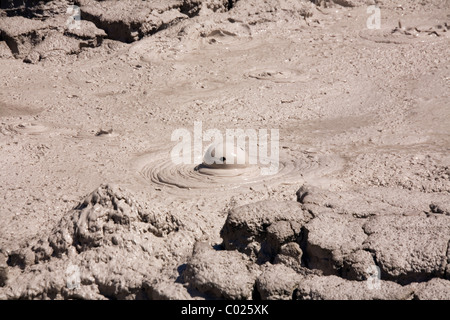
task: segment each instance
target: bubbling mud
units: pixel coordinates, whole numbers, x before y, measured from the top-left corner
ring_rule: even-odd
[[[277,185],[288,185],[302,183],[322,177],[343,167],[344,161],[339,156],[320,152],[300,152],[294,155],[288,154],[281,154],[277,164],[278,168],[273,174],[263,174],[264,168],[268,169],[269,165],[261,165],[261,163],[269,163],[267,159],[262,159],[256,164],[246,163],[242,165],[230,164],[217,164],[212,166],[204,163],[198,164],[174,164],[170,157],[170,150],[159,149],[147,153],[139,157],[136,161],[136,170],[144,183],[169,192],[174,190],[177,194],[183,190],[198,191],[199,195],[207,196],[218,191],[231,191],[243,188],[262,186],[273,187]]]

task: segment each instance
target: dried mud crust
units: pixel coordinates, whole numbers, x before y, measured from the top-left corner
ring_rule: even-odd
[[[68,29],[65,25],[66,18],[62,17],[58,17],[45,20],[28,19],[20,16],[15,16],[0,19],[0,39],[6,43],[14,57],[29,63],[37,63],[42,60],[46,59],[50,60],[58,59],[67,55],[78,54],[85,48],[94,48],[100,46],[106,35],[104,31],[96,27],[92,22],[86,21],[80,21],[81,29],[77,30]]]
[[[136,41],[173,25],[184,19],[188,19],[201,14],[205,15],[216,12],[225,12],[233,7],[235,1],[221,0],[195,0],[147,1],[128,0],[124,1],[102,1],[80,0],[74,1],[58,0],[48,1],[26,1],[22,2],[10,1],[1,2],[5,15],[0,21],[0,40],[6,43],[14,57],[28,63],[37,63],[42,60],[65,61],[67,55],[78,55],[87,48],[99,47],[105,39],[109,39],[129,43]],[[68,9],[76,5],[80,14],[79,26],[73,26],[72,15],[79,12]],[[7,52],[1,55],[7,57]]]
[[[154,247],[155,239],[165,239],[182,231],[184,225],[170,214],[162,214],[137,202],[130,193],[115,185],[102,185],[64,216],[48,237],[39,237],[18,248],[2,248],[0,274],[2,298],[40,299],[44,298],[125,299],[180,298],[217,299],[419,299],[433,294],[437,286],[443,290],[436,298],[446,297],[450,288],[448,280],[450,232],[450,216],[432,212],[410,215],[388,214],[357,217],[339,208],[338,203],[346,203],[347,192],[342,194],[304,185],[297,193],[298,201],[260,201],[231,209],[221,231],[223,243],[214,247],[208,242],[197,242],[185,264],[179,265],[179,278],[155,280],[164,263]],[[68,272],[74,268],[78,271],[80,284],[74,289],[67,286]],[[368,285],[374,265],[381,270],[378,288],[372,288]],[[326,200],[326,194],[333,194],[334,204]],[[54,281],[45,281],[50,275]]]
[[[349,197],[348,193],[335,193],[303,185],[297,194],[300,203],[264,201],[249,204],[231,209],[221,233],[223,240],[222,247],[215,250],[204,242],[196,246],[186,268],[184,281],[199,294],[206,298],[239,298],[288,299],[420,299],[435,291],[438,286],[443,292],[435,297],[439,299],[450,294],[450,284],[447,273],[449,257],[448,252],[450,220],[448,216],[431,212],[409,215],[389,213],[367,217],[357,217],[341,209]],[[244,278],[226,277],[232,273],[231,266],[241,264],[240,270],[254,270],[239,274]],[[376,281],[377,288],[371,287],[374,280],[372,272],[374,267],[381,271]],[[240,279],[241,289],[247,293],[237,293],[233,279]],[[325,198],[326,193],[335,198],[333,206]],[[223,261],[221,271],[212,266]],[[377,203],[377,199],[372,199],[373,204]],[[228,259],[236,259],[233,264]]]
[[[376,161],[368,154],[358,155],[354,161],[355,165],[352,170],[348,175],[353,182],[359,185],[364,184],[372,186],[395,187],[410,190],[415,190],[428,193],[439,192],[446,193],[450,192],[450,168],[447,155],[441,154],[424,154],[407,155],[397,152],[396,154],[388,153],[379,154]]]
[[[448,246],[450,239],[450,216],[430,212],[420,214],[406,215],[391,213],[362,218],[354,216],[338,207],[336,203],[346,204],[348,194],[334,193],[335,201],[333,206],[325,199],[324,194],[334,194],[332,192],[304,186],[297,192],[299,203],[262,201],[239,207],[230,211],[221,233],[224,251],[216,251],[225,257],[227,252],[242,252],[253,262],[254,268],[259,265],[259,274],[256,278],[253,296],[268,299],[409,299],[427,295],[418,288],[428,288],[432,291],[437,282],[443,289],[442,297],[450,294],[450,283],[447,272],[449,263]],[[376,289],[370,286],[373,268],[378,268],[380,272]],[[198,290],[211,297],[221,297],[218,293],[196,286]],[[193,254],[196,260],[195,265],[199,265],[200,256]],[[316,201],[314,206],[308,206],[314,198],[323,201]],[[430,280],[429,288],[425,283]],[[372,203],[379,202],[372,198]],[[202,258],[206,264],[207,258]]]

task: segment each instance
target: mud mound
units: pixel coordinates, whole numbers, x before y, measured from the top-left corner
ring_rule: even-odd
[[[66,298],[74,297],[92,299],[100,295],[109,299],[142,298],[148,299],[153,293],[151,283],[156,283],[151,275],[157,272],[161,266],[152,244],[157,243],[158,239],[178,230],[181,224],[172,216],[162,214],[156,210],[140,204],[126,191],[115,185],[102,185],[88,196],[68,214],[64,216],[48,237],[31,241],[27,246],[16,249],[1,249],[7,256],[7,266],[2,267],[0,277],[4,285],[8,284],[6,291],[8,298],[24,298],[28,299],[49,298]],[[25,282],[15,280],[17,276],[22,277],[21,273],[26,272],[25,278],[30,276],[29,267],[36,271],[37,278],[29,282],[32,290],[21,287]],[[71,268],[77,271],[78,282],[72,288],[66,284]],[[49,283],[48,278],[54,279]]]
[[[296,159],[292,160],[287,154],[280,154],[276,162],[267,157],[263,158],[266,164],[260,164],[239,170],[229,171],[233,174],[202,174],[202,170],[198,170],[198,164],[176,164],[172,161],[170,150],[158,149],[145,154],[136,159],[136,169],[145,181],[156,186],[173,189],[178,194],[187,190],[192,194],[193,190],[197,190],[200,196],[215,194],[225,191],[235,191],[244,186],[253,187],[263,184],[274,186],[282,184],[298,185],[299,182],[321,175],[325,175],[337,170],[344,164],[340,157],[329,155],[325,153],[312,156],[306,153],[296,154]]]
[[[74,246],[79,253],[92,247],[117,245],[124,246],[128,242],[133,240],[129,238],[133,234],[142,234],[148,232],[160,237],[178,229],[180,223],[172,216],[163,216],[159,211],[146,208],[146,210],[128,194],[116,186],[107,185],[103,185],[91,194],[69,214],[63,218],[56,230],[49,238],[49,244],[53,249],[55,254],[59,256],[67,251],[70,246]]]

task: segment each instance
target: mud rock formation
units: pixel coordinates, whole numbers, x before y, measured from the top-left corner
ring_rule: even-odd
[[[49,22],[45,22],[40,20],[35,20],[29,19],[19,16],[3,18],[0,21],[0,38],[5,41],[11,50],[15,57],[23,59],[31,50],[36,43],[40,43],[49,29]]]
[[[257,266],[253,265],[246,255],[235,251],[220,250],[216,251],[206,243],[199,242],[194,245],[192,256],[188,262],[183,275],[190,288],[196,290],[208,298],[231,299],[251,299],[252,297],[255,280],[259,272]]]
[[[282,264],[277,264],[273,265],[269,264],[256,280],[256,289],[259,295],[259,298],[263,300],[288,300],[292,299],[294,291],[303,279],[303,276],[292,269]]]
[[[13,58],[11,51],[5,41],[0,41],[0,58]]]
[[[447,293],[450,289],[442,278],[446,278],[448,265],[449,221],[446,215],[434,213],[398,214],[396,206],[386,205],[382,214],[377,215],[375,210],[369,214],[358,215],[344,210],[348,199],[353,199],[353,203],[359,203],[354,208],[362,207],[368,209],[370,203],[378,204],[376,199],[371,198],[372,202],[357,198],[357,193],[346,192],[336,193],[308,186],[302,186],[297,193],[299,204],[287,201],[282,202],[262,201],[231,209],[221,232],[224,247],[228,250],[237,250],[246,254],[256,263],[262,264],[263,271],[256,281],[256,291],[261,299],[411,299],[415,290],[422,290],[426,285],[417,286],[416,282],[426,281],[432,279]],[[373,281],[379,281],[380,290],[367,287]],[[346,289],[336,293],[327,292],[334,286]],[[414,285],[401,287],[409,283],[415,283]],[[298,284],[295,294],[292,288]]]
[[[80,6],[82,18],[92,22],[105,31],[110,39],[126,42],[133,42],[147,35],[152,34],[178,20],[188,18],[188,16],[175,9],[181,5],[179,1],[167,2],[168,3],[161,2],[154,4],[148,2],[126,0],[128,1],[79,1],[75,2]]]
[[[35,63],[43,59],[55,56],[61,56],[80,53],[83,48],[88,47],[96,47],[100,45],[106,35],[104,31],[97,28],[92,22],[86,21],[80,21],[80,29],[69,29],[66,24],[66,18],[62,16],[45,20],[30,19],[20,16],[2,18],[0,21],[0,39],[4,40],[15,58],[22,59],[26,62]]]
[[[365,281],[349,281],[336,276],[312,276],[302,280],[296,289],[293,295],[294,299],[299,300],[407,300],[412,298],[413,294],[413,289],[402,286],[393,282],[380,280],[378,288],[372,287]]]
[[[368,279],[373,271],[373,268],[376,266],[372,255],[369,251],[363,250],[357,250],[345,256],[342,262],[342,268],[340,269],[340,273],[341,277],[351,280],[357,280],[362,281]]]
[[[8,273],[7,256],[2,252],[0,252],[0,287],[2,287],[6,285],[8,278]]]
[[[362,245],[367,236],[362,229],[362,221],[353,218],[348,218],[342,215],[330,214],[323,214],[313,219],[305,225],[304,243],[305,249],[305,260],[306,264],[309,268],[322,270],[325,275],[341,275],[344,265],[344,261],[348,261],[353,258],[362,262],[368,266],[374,264],[369,253],[369,259],[365,259],[366,254],[362,252],[357,252],[362,249]],[[357,278],[358,271],[355,269],[346,272],[350,273],[353,272]],[[349,269],[354,263],[348,263]]]
[[[414,299],[419,300],[450,300],[450,281],[438,278],[434,278],[426,282],[414,283],[409,286],[414,290]]]
[[[365,232],[369,235],[364,244],[365,248],[374,253],[374,258],[381,271],[382,278],[393,280],[403,283],[426,281],[434,277],[449,278],[448,269],[449,262],[450,226],[450,220],[449,216],[433,214],[429,216],[381,216],[372,218],[364,226]]]
[[[184,19],[197,15],[202,11],[226,11],[230,5],[228,1],[184,1],[178,0],[163,2],[138,1],[134,0],[120,1],[61,1],[14,1],[2,2],[2,8],[8,17],[2,18],[0,22],[0,39],[6,42],[15,57],[30,63],[35,63],[52,55],[78,54],[82,48],[99,46],[104,38],[126,42],[132,42],[166,28]],[[78,18],[79,26],[72,26],[70,22],[75,12],[70,11],[74,4],[78,6],[80,15]]]
[[[316,216],[317,216],[323,213],[334,213],[354,216],[355,217],[369,217],[369,216],[395,212],[402,213],[399,209],[394,206],[372,197],[363,195],[359,192],[345,191],[337,192],[333,192],[309,185],[303,185],[297,192],[297,201],[303,204],[304,208],[308,210]]]
[[[2,0],[0,8],[6,12],[8,16],[20,15],[28,18],[45,19],[58,15],[66,13],[67,7],[71,5],[75,1],[65,0]]]
[[[299,272],[303,271],[305,269],[302,265],[302,260],[303,252],[298,243],[294,242],[290,242],[281,246],[279,252],[275,257],[273,263],[276,264],[283,264]]]
[[[297,193],[298,201],[311,211],[316,217],[304,226],[303,246],[304,251],[303,257],[308,267],[322,270],[327,275],[338,275],[347,279],[356,280],[364,280],[367,276],[367,269],[376,264],[381,268],[382,279],[390,280],[405,284],[416,281],[424,281],[436,277],[442,278],[447,277],[448,259],[449,228],[450,222],[447,215],[430,212],[408,214],[407,210],[402,210],[402,214],[397,213],[401,204],[392,207],[392,211],[386,206],[381,214],[373,213],[369,215],[363,214],[368,219],[354,218],[355,214],[351,214],[342,208],[347,204],[356,202],[348,201],[349,193],[334,194],[317,188],[302,186]],[[377,199],[372,199],[362,206],[363,200],[358,200],[360,205],[355,205],[354,209],[360,207],[365,208],[371,202],[376,208],[378,204]],[[430,207],[432,211],[446,212],[437,205],[433,203]]]
[[[441,214],[450,215],[450,203],[438,202],[434,202],[430,204],[430,211],[433,213]]]
[[[221,231],[221,235],[225,249],[230,250],[235,249],[248,255],[253,259],[261,263],[268,261],[273,260],[280,250],[283,245],[290,242],[300,242],[301,229],[304,224],[311,219],[311,215],[302,209],[301,205],[295,202],[283,201],[285,202],[267,201],[261,201],[236,208],[230,211],[226,221]]]
[[[234,5],[234,1],[222,0],[176,0],[160,2],[128,0],[124,1],[98,1],[78,0],[74,2],[80,6],[83,19],[94,22],[96,26],[106,31],[108,38],[124,42],[130,43],[169,27],[183,20],[199,15],[206,15],[216,12],[225,12]]]

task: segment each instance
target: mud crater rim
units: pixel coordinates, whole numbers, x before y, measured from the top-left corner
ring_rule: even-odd
[[[223,167],[209,168],[202,163],[188,164],[174,164],[170,158],[170,150],[164,149],[150,151],[137,157],[134,162],[134,169],[139,177],[140,182],[148,186],[152,186],[166,190],[172,189],[177,192],[183,190],[197,190],[202,194],[209,195],[219,190],[237,190],[242,187],[252,187],[287,185],[302,183],[319,178],[343,168],[345,160],[335,154],[319,153],[313,156],[308,152],[301,152],[295,155],[280,154],[276,173],[267,175],[261,173],[266,166],[256,164],[233,165],[237,167]]]

